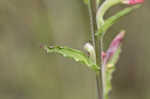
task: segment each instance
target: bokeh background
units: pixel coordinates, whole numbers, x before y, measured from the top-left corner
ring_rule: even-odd
[[[58,55],[54,54],[46,54],[40,47],[41,44],[58,45],[67,46],[78,49],[83,50],[83,45],[88,42],[90,29],[89,23],[89,19],[87,7],[81,0],[0,0],[0,99],[96,99],[96,87],[95,74],[83,65],[79,63],[77,63],[70,59],[66,59]],[[127,33],[123,43],[123,52],[120,59],[119,63],[117,65],[117,71],[114,73],[112,82],[113,84],[113,91],[111,95],[110,94],[111,99],[150,99],[150,68],[149,64],[150,56],[150,13],[150,0],[145,0],[143,7],[137,10],[133,13],[125,17],[119,22],[112,27],[108,34],[109,35],[113,36],[122,29],[126,29]],[[125,6],[120,5],[110,10],[106,16],[109,16],[117,10],[121,9]],[[105,42],[111,41],[106,35]]]

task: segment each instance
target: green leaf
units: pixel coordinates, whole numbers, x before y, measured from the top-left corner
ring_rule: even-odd
[[[142,5],[134,5],[136,6],[129,7],[124,9],[113,16],[112,16],[106,20],[105,21],[103,25],[101,27],[96,34],[96,36],[99,36],[104,35],[105,32],[114,24],[122,17],[128,14],[134,10],[140,7]]]
[[[119,58],[121,51],[121,47],[119,47],[113,56],[109,61],[107,65],[106,74],[106,89],[105,93],[104,93],[107,98],[108,99],[108,95],[109,93],[112,89],[111,81],[112,79],[112,75],[115,70],[115,66]]]
[[[98,9],[97,12],[96,17],[98,28],[99,29],[104,23],[104,19],[103,19],[107,11],[112,7],[116,5],[121,3],[123,1],[121,0],[104,0],[104,1]]]
[[[113,68],[108,68],[110,69],[106,71],[106,89],[104,94],[106,98],[107,99],[108,99],[109,94],[112,89],[112,83],[111,85],[112,75],[115,70],[115,66],[111,67]]]
[[[65,57],[71,58],[78,62],[82,63],[86,65],[90,68],[94,70],[95,71],[99,70],[99,67],[87,56],[82,52],[78,50],[66,47],[54,46],[49,46],[51,47],[45,46],[44,49],[45,49],[47,53],[53,53],[54,52],[64,56]]]

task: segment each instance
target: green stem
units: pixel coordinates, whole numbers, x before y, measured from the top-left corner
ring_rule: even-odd
[[[90,35],[91,37],[91,41],[94,47],[95,47],[95,33],[97,30],[96,17],[96,8],[97,10],[96,5],[96,0],[89,0],[89,5],[88,3],[89,11],[90,19],[90,23],[91,27],[90,25],[91,29],[91,33]]]
[[[115,5],[120,3],[122,1],[120,0],[105,0],[103,4],[98,8],[98,11],[96,15],[96,19],[98,28],[99,30],[104,23],[104,18],[103,20],[104,15],[108,10],[110,8]],[[107,99],[108,97],[106,94],[106,86],[107,88],[106,83],[106,68],[105,63],[102,62],[104,61],[101,61],[101,81],[102,85],[101,83],[102,89],[102,99]],[[99,43],[100,47],[101,48],[98,48],[100,52],[98,53],[101,54],[102,53],[104,49],[103,48],[103,39],[104,35],[101,35],[100,40],[100,45]],[[100,59],[102,60],[102,58]]]
[[[98,37],[95,37],[95,46],[96,60],[96,64],[101,68],[101,49],[100,44],[101,46],[100,41]],[[97,80],[98,80],[100,81],[96,84],[99,84],[100,87],[99,88],[100,92],[99,93],[100,95],[98,99],[104,99],[103,96],[103,88],[102,83],[101,70],[100,70],[98,74],[97,75]]]
[[[91,35],[90,33],[92,43],[95,49],[96,57],[96,64],[100,66],[101,66],[100,59],[101,61],[101,50],[99,38],[96,36],[95,35],[95,34],[97,30],[96,14],[97,8],[97,3],[96,2],[98,1],[94,0],[89,0],[89,11],[90,17],[91,31]],[[96,73],[96,77],[97,87],[98,99],[103,99],[102,96],[103,93],[102,90],[101,80],[102,82],[101,77],[101,71],[100,70]]]
[[[102,88],[103,92],[103,99],[106,99],[105,94],[105,89],[106,84],[106,80],[105,76],[106,78],[105,71],[106,71],[105,68],[104,63],[105,62],[101,61],[101,74],[102,84],[103,90]],[[103,37],[102,35],[100,40],[101,46],[101,54],[104,50],[103,45]],[[104,60],[102,58],[101,56],[101,60]]]

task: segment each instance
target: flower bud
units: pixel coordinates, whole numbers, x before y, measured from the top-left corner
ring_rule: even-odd
[[[106,50],[106,54],[103,61],[104,63],[108,63],[107,62],[115,53],[119,47],[123,38],[125,34],[125,31],[121,31],[112,41],[107,51]]]
[[[87,43],[84,45],[84,49],[88,52],[89,56],[92,60],[96,62],[96,56],[94,47],[89,43]]]
[[[125,4],[132,5],[139,4],[144,2],[144,0],[123,0],[124,5]]]

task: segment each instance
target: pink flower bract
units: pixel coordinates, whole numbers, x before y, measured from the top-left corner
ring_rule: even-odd
[[[132,5],[139,4],[144,2],[144,0],[123,0],[124,5],[125,4]]]
[[[142,3],[145,1],[143,0],[129,0],[129,4],[132,5]]]
[[[104,63],[106,64],[109,59],[113,56],[119,47],[123,38],[124,38],[125,32],[126,31],[121,31],[112,41],[107,51],[105,52],[107,53],[102,52],[101,55],[102,58]]]

